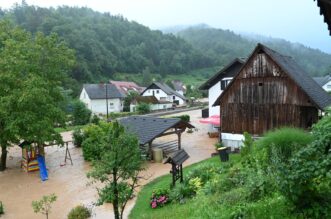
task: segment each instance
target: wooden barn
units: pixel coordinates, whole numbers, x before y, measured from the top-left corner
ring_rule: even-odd
[[[278,53],[259,43],[256,48],[242,67],[237,75],[231,82],[222,94],[215,101],[214,105],[220,105],[221,124],[221,133],[241,134],[246,131],[254,135],[260,135],[271,129],[285,126],[289,126],[307,128],[317,121],[319,111],[324,109],[331,104],[331,96],[326,93],[306,72],[299,67],[291,57],[285,56]]]

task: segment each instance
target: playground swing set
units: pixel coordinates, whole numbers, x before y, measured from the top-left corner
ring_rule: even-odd
[[[45,145],[42,147],[38,147],[36,144],[25,141],[18,145],[22,148],[22,157],[21,166],[24,171],[28,173],[40,170],[40,177],[42,181],[46,181],[48,178],[48,174],[45,161],[45,152],[44,147],[49,146],[53,146],[56,144]],[[65,150],[66,152],[64,161],[66,165],[67,160],[70,160],[72,166],[73,164],[70,152],[68,147],[69,141],[63,143],[65,143]]]

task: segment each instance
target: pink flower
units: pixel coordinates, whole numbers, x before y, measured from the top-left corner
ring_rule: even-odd
[[[152,203],[151,207],[154,208],[158,207],[157,206],[157,203],[156,202],[152,202]]]

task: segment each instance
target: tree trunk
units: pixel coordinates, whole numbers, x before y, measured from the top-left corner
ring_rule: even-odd
[[[3,145],[1,146],[2,150],[0,164],[0,171],[4,171],[6,168],[7,151],[7,147]]]
[[[115,170],[113,173],[114,193],[114,199],[113,204],[115,219],[120,219],[119,209],[119,205],[118,200],[119,202],[118,198],[119,200],[119,194],[117,186],[117,175]]]

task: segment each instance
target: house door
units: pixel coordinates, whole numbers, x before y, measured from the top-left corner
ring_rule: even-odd
[[[153,89],[152,93],[154,97],[155,95],[155,91]]]

